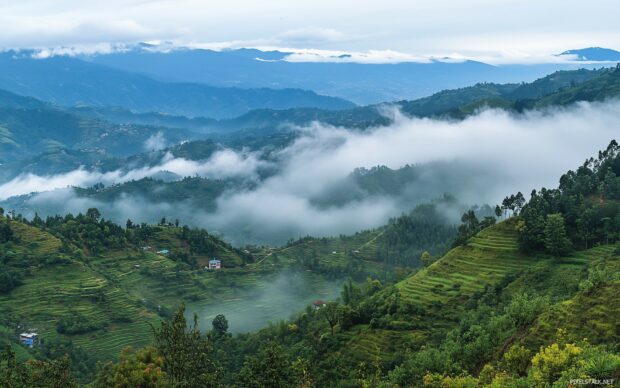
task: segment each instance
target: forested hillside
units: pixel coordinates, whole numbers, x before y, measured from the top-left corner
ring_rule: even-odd
[[[439,215],[432,219],[432,211],[416,211],[394,223],[407,223],[408,228],[391,224],[383,229],[326,240],[305,239],[281,248],[255,247],[235,248],[204,230],[181,226],[178,220],[161,219],[157,225],[135,224],[129,219],[122,227],[103,218],[94,207],[84,214],[26,219],[12,211],[0,214],[0,308],[2,315],[0,338],[2,345],[12,344],[18,360],[32,359],[49,360],[67,354],[71,363],[71,372],[80,382],[90,381],[97,361],[115,360],[125,346],[141,347],[151,342],[150,325],[155,325],[159,319],[168,319],[182,302],[188,304],[188,310],[202,314],[224,312],[245,316],[244,321],[231,323],[236,330],[254,330],[275,319],[282,319],[316,298],[330,299],[349,275],[358,283],[369,277],[392,281],[404,276],[413,268],[420,265],[418,252],[427,247],[437,254],[442,253],[455,230]],[[41,342],[31,349],[16,345],[18,334],[26,330],[37,331]],[[393,235],[392,239],[413,239],[408,245],[413,250],[394,257],[390,250],[396,242],[387,241],[384,235]],[[280,298],[279,293],[289,294],[284,306],[267,306],[262,313],[253,303],[264,303],[265,298]],[[436,231],[429,234],[412,234],[411,228],[418,229],[434,223]],[[221,260],[223,269],[215,271],[206,269],[212,258]],[[312,250],[311,254],[304,254],[305,246]],[[247,316],[248,311],[255,311],[257,316]]]
[[[394,256],[388,255],[369,266],[381,240],[395,244],[396,249],[430,242],[408,225],[424,214],[422,229],[431,232],[432,209],[418,208],[405,219],[395,220],[383,229],[330,240],[303,239],[280,249],[246,253],[234,249],[204,232],[175,227],[163,219],[160,226],[132,225],[122,228],[101,219],[94,208],[84,215],[26,222],[12,216],[2,218],[2,241],[4,248],[2,277],[11,280],[2,297],[5,302],[4,339],[11,343],[11,327],[38,319],[39,330],[50,338],[72,338],[70,357],[26,366],[15,360],[29,357],[24,348],[14,345],[18,353],[6,350],[0,372],[5,379],[53,379],[67,369],[84,377],[93,361],[78,356],[80,347],[107,346],[108,355],[129,343],[150,344],[154,347],[123,351],[119,360],[100,367],[93,382],[95,387],[122,384],[153,386],[193,385],[262,387],[267,386],[498,387],[567,386],[572,378],[606,381],[620,377],[620,305],[616,297],[620,287],[620,253],[616,220],[607,214],[617,213],[615,185],[620,172],[620,152],[615,140],[595,158],[561,177],[559,189],[539,189],[526,204],[520,194],[508,196],[495,212],[502,220],[469,211],[463,216],[456,247],[438,259],[427,253],[421,255],[423,267],[412,274],[388,277],[345,282],[339,298],[311,305],[288,321],[277,322],[253,334],[230,336],[226,316],[215,316],[211,330],[198,331],[196,323],[188,325],[181,309],[176,315],[162,305],[153,308],[146,290],[160,294],[172,304],[209,290],[213,281],[226,281],[230,270],[200,275],[190,269],[201,265],[202,255],[221,255],[232,265],[274,271],[271,265],[287,262],[320,273],[330,261],[337,268],[343,260],[350,259],[346,272],[374,267]],[[146,244],[172,247],[169,258],[146,250],[118,251],[126,244]],[[169,297],[170,283],[164,289],[158,272],[165,268],[173,269],[174,284],[185,284]],[[48,349],[44,343],[30,355],[50,360],[62,354],[63,350]],[[138,331],[131,327],[164,319],[151,333],[146,327]],[[67,311],[62,308],[65,297],[83,301]],[[93,333],[104,342],[85,340],[81,333]],[[47,295],[44,304],[27,298],[31,295]],[[48,274],[47,267],[61,265],[65,270]],[[110,329],[124,325],[126,331]]]

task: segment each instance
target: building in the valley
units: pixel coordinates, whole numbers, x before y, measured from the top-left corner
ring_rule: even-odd
[[[326,303],[324,301],[320,300],[317,300],[313,302],[312,303],[315,309],[318,309],[324,306],[325,306]]]
[[[37,342],[38,338],[38,334],[34,332],[29,332],[31,333],[21,333],[20,336],[20,342],[24,345],[29,347],[33,347]]]
[[[169,254],[169,250],[167,249],[164,249],[157,251],[157,253],[163,255],[167,255]]]
[[[221,269],[221,261],[216,259],[213,259],[209,261],[209,265],[208,268],[211,269]]]

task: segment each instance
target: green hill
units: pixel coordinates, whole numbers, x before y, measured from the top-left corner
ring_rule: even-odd
[[[243,330],[253,330],[274,319],[282,319],[316,298],[333,299],[349,267],[362,260],[356,257],[338,258],[330,254],[319,253],[322,270],[307,272],[301,264],[300,253],[287,247],[238,249],[203,230],[177,226],[167,223],[156,225],[131,225],[126,229],[100,218],[96,210],[92,209],[85,215],[46,218],[27,221],[11,214],[0,218],[0,276],[3,286],[0,290],[0,343],[16,345],[18,334],[24,331],[37,331],[42,345],[31,350],[17,346],[19,358],[46,358],[62,349],[70,353],[77,368],[75,373],[84,378],[93,372],[94,361],[115,360],[121,350],[128,346],[143,347],[152,341],[152,325],[168,317],[182,303],[186,303],[191,311],[207,317],[219,312],[246,314],[251,310],[258,314],[232,326]],[[387,264],[375,261],[371,266],[359,266],[359,276],[385,276]],[[215,257],[222,261],[223,270],[206,271],[209,260]],[[289,294],[281,303],[273,299],[280,293]],[[360,240],[361,245],[370,237],[365,235]],[[262,312],[255,304],[266,304]]]

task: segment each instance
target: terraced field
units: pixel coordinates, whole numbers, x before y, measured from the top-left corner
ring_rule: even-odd
[[[274,250],[270,254],[275,254],[279,259],[294,263],[318,261],[320,265],[334,269],[339,268],[343,269],[352,264],[363,266],[365,272],[372,273],[374,277],[379,277],[385,270],[385,265],[381,262],[381,258],[378,241],[384,233],[380,230],[372,230],[360,232],[349,236],[343,236],[331,238],[312,238],[306,239],[284,248]]]
[[[294,255],[278,259],[268,251],[262,253],[262,260],[246,266],[213,271],[192,268],[163,255],[129,246],[123,249],[109,250],[99,256],[72,256],[62,251],[62,244],[59,239],[40,229],[14,221],[12,227],[19,240],[4,246],[29,258],[29,270],[22,284],[8,293],[0,294],[0,311],[9,311],[11,318],[20,327],[7,327],[1,334],[12,341],[16,341],[17,331],[30,330],[38,332],[41,339],[67,338],[88,352],[102,359],[115,359],[125,346],[142,346],[152,341],[151,324],[157,324],[161,318],[159,313],[171,312],[183,302],[187,304],[187,314],[198,313],[204,329],[209,330],[212,318],[217,314],[226,313],[232,331],[238,332],[255,330],[272,321],[288,318],[297,309],[302,309],[313,300],[336,298],[342,283],[326,280],[322,275],[303,271],[282,271],[297,259]],[[59,334],[58,323],[66,316],[73,316],[92,327],[82,334]],[[155,248],[177,249],[179,242],[172,238],[173,228],[165,228],[149,243]],[[232,255],[219,258],[231,261],[240,257]],[[20,347],[22,356],[27,357],[26,350]]]
[[[38,270],[32,277],[26,278],[24,284],[8,294],[0,295],[0,307],[12,309],[12,314],[19,319],[20,325],[24,330],[36,330],[43,339],[59,337],[56,326],[59,319],[69,313],[76,313],[89,323],[106,329],[83,335],[74,335],[70,336],[75,342],[94,354],[104,357],[114,357],[123,347],[133,344],[145,344],[150,338],[150,330],[144,326],[146,322],[154,321],[156,315],[142,307],[119,288],[112,285],[102,276],[81,263],[72,263],[64,265]],[[118,330],[120,325],[113,323],[121,311],[124,320],[122,324],[123,330]],[[132,333],[131,337],[126,333]]]
[[[486,229],[471,239],[466,246],[458,247],[450,251],[442,258],[428,267],[421,270],[413,276],[397,284],[403,298],[422,307],[452,305],[456,305],[470,298],[475,292],[484,290],[485,285],[492,285],[497,283],[510,273],[517,273],[537,263],[537,261],[520,254],[517,249],[516,233],[513,220],[508,220]]]
[[[20,236],[21,240],[27,243],[23,244],[14,244],[11,250],[15,250],[17,252],[27,252],[27,253],[39,256],[48,255],[58,253],[58,251],[61,246],[60,240],[55,237],[36,228],[17,222],[11,223],[11,227],[16,235]]]

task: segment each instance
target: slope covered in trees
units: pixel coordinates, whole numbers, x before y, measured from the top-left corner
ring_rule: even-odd
[[[71,374],[81,381],[91,379],[97,361],[115,360],[125,346],[141,347],[151,342],[150,325],[170,317],[176,306],[185,301],[195,311],[229,309],[229,303],[247,299],[247,307],[266,289],[281,281],[282,277],[302,277],[301,282],[287,284],[270,292],[290,293],[297,306],[281,306],[287,314],[301,308],[309,301],[322,295],[330,297],[334,284],[339,284],[351,273],[361,282],[368,276],[394,279],[388,268],[403,267],[395,272],[403,276],[416,261],[402,262],[393,261],[381,253],[374,253],[368,261],[356,255],[343,255],[349,237],[342,236],[332,243],[338,254],[320,251],[314,256],[320,264],[316,268],[294,247],[275,248],[253,247],[237,249],[202,229],[193,229],[180,225],[178,220],[161,220],[158,225],[135,224],[129,219],[123,227],[102,218],[98,210],[93,208],[84,214],[25,219],[11,211],[0,215],[0,305],[0,344],[12,344],[16,359],[20,361],[30,358],[48,360],[68,354],[67,363],[37,365],[44,368],[70,364]],[[37,331],[41,343],[30,349],[16,345],[18,334],[25,330]],[[205,268],[213,257],[222,261],[223,270],[208,272]],[[374,231],[351,238],[364,245],[375,237]],[[429,236],[437,245],[451,234],[449,226],[445,235]],[[280,303],[261,297],[265,304],[265,311],[271,311],[269,303]],[[273,319],[264,313],[257,321],[263,324]],[[13,353],[6,353],[9,363]]]
[[[515,212],[511,218],[488,226],[474,212],[463,217],[467,238],[436,261],[422,254],[423,268],[408,276],[345,282],[338,300],[318,302],[288,320],[274,323],[255,333],[233,336],[228,333],[229,320],[222,316],[214,317],[211,330],[196,331],[196,324],[188,324],[182,312],[159,314],[172,320],[155,325],[152,337],[147,330],[141,332],[141,343],[152,343],[153,347],[124,351],[119,360],[100,367],[95,377],[95,387],[140,381],[147,386],[176,386],[201,381],[204,386],[291,387],[299,386],[464,387],[529,387],[566,386],[576,379],[608,382],[620,376],[620,307],[616,297],[620,287],[620,250],[615,242],[616,223],[593,217],[602,229],[585,242],[582,234],[572,229],[582,217],[615,206],[612,192],[605,191],[614,181],[619,146],[613,141],[608,148],[576,171],[563,175],[558,190],[540,190],[524,205],[518,196],[509,196],[503,206]],[[130,311],[110,295],[115,286],[123,289],[125,269],[111,270],[116,266],[101,254],[92,256],[92,244],[85,244],[84,233],[70,234],[65,229],[70,220],[32,221],[40,227],[5,218],[13,233],[4,231],[4,243],[15,247],[15,253],[29,251],[32,263],[9,295],[24,295],[33,274],[38,276],[52,263],[36,256],[62,250],[59,257],[73,281],[72,290],[88,291],[88,298],[115,300],[117,312]],[[54,371],[65,370],[79,359],[73,352],[68,359],[52,356],[55,360],[24,367],[10,351],[5,354],[0,373],[35,378],[56,375]],[[328,260],[319,247],[336,247],[336,241],[304,239],[277,250],[271,250],[255,263],[245,262],[248,268],[262,260],[274,263],[292,262],[316,249],[319,266]],[[102,220],[98,220],[94,210],[81,218],[94,239],[100,227],[111,250],[123,239],[140,239],[138,230],[117,230]],[[359,262],[371,269],[366,249],[379,242],[389,229],[408,230],[395,221],[383,229],[340,239],[345,253],[366,240]],[[80,316],[101,303],[89,304],[61,317],[62,330],[93,330],[77,324]],[[141,310],[154,322],[160,319],[148,307],[136,303],[128,317],[115,317],[120,322],[133,319]],[[524,245],[534,224],[543,236],[532,245]],[[75,335],[75,344],[96,347],[92,338]],[[81,250],[82,259],[66,258],[66,249]],[[144,266],[168,260],[161,256],[151,262],[134,256]],[[25,247],[15,239],[26,238],[37,243]],[[88,369],[85,359],[72,368]],[[183,233],[173,226],[162,227],[173,233]],[[10,304],[4,296],[2,304],[6,310]],[[185,278],[177,272],[175,284]],[[102,287],[106,290],[99,297],[96,290]],[[568,242],[568,250],[558,249]],[[95,279],[86,278],[93,270]],[[57,318],[51,310],[47,316]],[[11,266],[10,257],[3,261]]]

